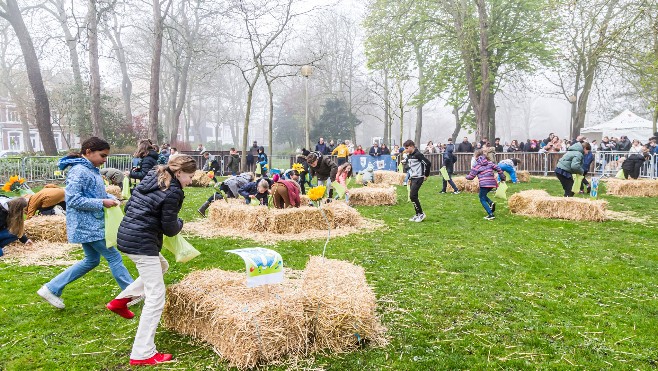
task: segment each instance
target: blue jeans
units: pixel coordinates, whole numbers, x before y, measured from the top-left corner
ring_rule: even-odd
[[[501,170],[509,173],[511,180],[513,183],[517,183],[517,180],[516,171],[513,166],[511,166],[508,164],[501,164],[497,165],[499,166]]]
[[[7,228],[0,230],[0,256],[4,256],[3,248],[8,245],[18,240],[18,236],[14,235],[9,232],[8,228]]]
[[[61,296],[62,292],[66,285],[78,279],[99,265],[101,255],[108,261],[110,270],[114,278],[122,290],[129,286],[134,281],[123,263],[121,253],[114,247],[107,249],[105,239],[81,244],[85,255],[84,259],[76,263],[64,271],[47,283],[46,286],[54,295]]]
[[[494,202],[488,197],[488,193],[494,189],[495,188],[483,188],[481,187],[479,191],[479,199],[481,203],[488,215],[492,215],[492,211],[490,205]]]

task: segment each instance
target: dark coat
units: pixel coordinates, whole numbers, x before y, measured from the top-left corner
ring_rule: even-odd
[[[309,167],[310,173],[311,178],[317,176],[318,181],[324,181],[328,179],[332,182],[336,181],[335,180],[338,166],[329,156],[322,155],[318,160],[316,167]]]
[[[320,152],[322,155],[326,155],[330,153],[329,149],[326,142],[321,144],[322,143],[318,142],[315,147],[315,151]]]
[[[125,207],[125,216],[120,225],[118,233],[118,249],[127,254],[154,256],[158,256],[162,246],[163,234],[172,237],[178,234],[183,226],[183,221],[177,217],[183,203],[184,195],[181,185],[173,175],[170,187],[164,191],[159,188],[157,182],[157,171],[153,170],[137,185]]]
[[[130,174],[130,178],[143,180],[151,170],[153,168],[157,165],[159,154],[153,150],[150,150],[148,154],[144,157],[142,159],[139,166],[131,170]]]
[[[473,152],[473,145],[469,142],[463,143],[465,142],[461,142],[457,147],[456,152],[460,153],[469,152]]]

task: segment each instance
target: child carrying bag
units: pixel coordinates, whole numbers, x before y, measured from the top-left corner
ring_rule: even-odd
[[[200,252],[193,247],[190,243],[179,234],[173,237],[163,236],[163,247],[169,251],[175,256],[176,262],[183,263],[187,262],[200,255]]]
[[[117,238],[119,226],[123,218],[124,214],[119,206],[114,206],[116,207],[104,208],[105,232],[105,237],[106,247],[109,248],[117,246]]]

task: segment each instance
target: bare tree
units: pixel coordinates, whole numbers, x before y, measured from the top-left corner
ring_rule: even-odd
[[[132,123],[133,120],[131,104],[132,90],[132,82],[128,70],[128,64],[126,56],[126,51],[123,45],[122,36],[122,32],[125,26],[119,21],[119,17],[116,11],[107,12],[106,22],[102,24],[104,26],[103,31],[108,40],[110,40],[120,68],[122,77],[121,86],[123,109],[123,113],[127,123]]]
[[[90,82],[91,102],[92,135],[98,137],[103,137],[101,125],[101,86],[99,65],[98,38],[98,19],[97,0],[88,0],[87,27],[87,31],[89,54]]]
[[[50,118],[50,110],[48,98],[41,73],[39,62],[31,37],[26,27],[19,7],[16,0],[7,0],[5,1],[0,1],[0,16],[8,21],[12,26],[20,44],[35,102],[36,112],[36,123],[44,150],[47,155],[57,155],[57,149],[52,129]]]
[[[160,99],[160,76],[163,36],[163,31],[164,21],[167,15],[173,0],[153,0],[153,35],[154,39],[151,63],[151,70],[149,95],[150,99],[149,104],[149,121],[147,133],[148,138],[156,142],[158,141],[159,128],[158,126]]]

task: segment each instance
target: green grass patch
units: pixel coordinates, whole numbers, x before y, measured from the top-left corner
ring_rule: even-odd
[[[427,219],[421,223],[409,223],[414,208],[406,200],[406,188],[398,187],[399,204],[391,207],[357,207],[363,215],[387,225],[378,231],[332,239],[327,249],[327,257],[351,261],[366,268],[369,281],[380,300],[379,310],[391,341],[387,347],[380,349],[365,348],[349,354],[316,356],[302,363],[308,368],[425,370],[449,369],[653,369],[658,363],[656,336],[658,325],[658,253],[655,248],[658,213],[653,199],[604,197],[612,210],[647,217],[647,222],[608,221],[601,223],[535,219],[511,215],[504,202],[498,202],[496,221],[483,221],[485,214],[475,194],[439,194],[440,185],[433,176],[421,189],[420,196]],[[124,320],[103,307],[119,290],[103,260],[98,268],[67,287],[62,297],[67,307],[62,311],[54,309],[35,295],[38,288],[65,268],[61,267],[21,267],[0,263],[0,369],[14,370],[33,369],[126,369],[140,310],[134,320]],[[258,246],[244,235],[234,239],[189,239],[202,255],[186,264],[176,263],[170,253],[164,253],[172,265],[165,279],[168,284],[176,283],[193,270],[216,268],[244,271],[242,259],[224,250]],[[177,361],[169,366],[179,369],[226,369],[210,347],[160,327],[155,340],[159,350],[174,353]],[[309,256],[321,254],[324,241],[282,242],[272,248],[280,252],[287,267],[302,270]],[[187,221],[198,218],[195,210],[213,191],[209,189],[188,188],[181,217]],[[557,196],[562,193],[557,179],[534,179],[528,184],[510,185],[509,193],[532,188],[542,188]],[[126,265],[135,276],[134,265],[126,258]]]

